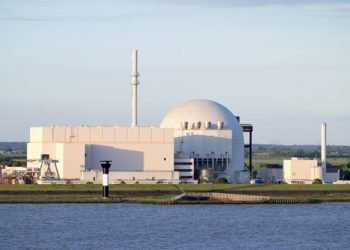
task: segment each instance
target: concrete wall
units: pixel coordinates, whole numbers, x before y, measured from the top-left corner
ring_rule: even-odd
[[[85,165],[86,169],[100,169],[100,160],[111,160],[112,162],[111,171],[173,171],[174,167],[174,152],[172,143],[117,143],[113,144],[90,144],[86,145],[86,163]]]
[[[57,165],[60,173],[62,173],[61,178],[68,179],[80,179],[81,175],[81,171],[85,166],[85,145],[80,143],[73,144],[65,143],[56,143],[56,157],[59,161]]]

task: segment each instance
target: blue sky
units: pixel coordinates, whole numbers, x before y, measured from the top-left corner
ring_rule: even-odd
[[[91,1],[47,0],[0,0],[0,74],[1,98],[0,141],[15,141],[28,140],[29,127],[44,125],[130,125],[130,56],[132,48],[138,48],[140,77],[139,96],[139,121],[142,126],[158,126],[165,115],[175,104],[192,99],[207,99],[214,100],[226,106],[244,122],[254,124],[254,143],[301,144],[318,144],[320,140],[320,122],[328,122],[328,143],[350,145],[350,1],[324,0],[316,1],[248,0],[178,0]]]

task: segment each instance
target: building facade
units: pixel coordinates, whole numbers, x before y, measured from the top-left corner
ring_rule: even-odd
[[[110,171],[119,173],[122,179],[132,179],[137,172],[150,173],[154,179],[162,179],[173,178],[178,179],[178,174],[174,172],[174,138],[172,129],[150,128],[97,127],[90,127],[82,126],[78,127],[62,126],[53,126],[51,127],[35,127],[30,129],[30,141],[27,147],[28,161],[29,159],[28,167],[38,167],[40,159],[42,155],[49,155],[50,159],[57,161],[58,177],[65,179],[81,179],[83,172],[93,172],[101,169],[100,165],[100,161],[105,160],[112,160],[112,165]],[[41,177],[45,174],[46,170],[44,165],[41,171]],[[55,173],[55,168],[50,169]],[[146,173],[144,178],[148,178]]]

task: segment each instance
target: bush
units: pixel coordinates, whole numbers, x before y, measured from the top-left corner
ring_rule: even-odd
[[[223,177],[219,177],[214,180],[214,184],[227,184],[228,182],[229,181],[225,178]]]
[[[123,181],[120,181],[120,184],[126,184],[125,181],[121,180]]]
[[[72,181],[71,180],[67,180],[66,183],[67,185],[72,184]]]
[[[87,186],[88,185],[94,184],[91,182],[86,182]]]
[[[311,183],[314,184],[323,184],[322,180],[317,178],[318,179],[316,179]]]
[[[203,184],[204,184],[208,183],[207,179],[202,177],[201,179],[200,177],[200,182],[198,183]]]

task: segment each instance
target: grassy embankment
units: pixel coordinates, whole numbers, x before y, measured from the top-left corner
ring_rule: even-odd
[[[108,203],[127,202],[150,203],[165,203],[171,200],[175,196],[181,193],[180,189],[193,192],[218,192],[242,194],[270,196],[272,200],[292,200],[304,202],[341,201],[350,201],[350,185],[253,185],[217,184],[206,184],[200,185],[184,184],[176,185],[168,184],[146,185],[139,184],[127,185],[110,185],[110,193],[111,199],[105,199],[101,198],[101,185],[85,184],[87,185],[0,185],[0,203]]]
[[[102,199],[102,186],[100,185],[87,184],[77,185],[70,184],[62,185],[57,185],[53,184],[49,185],[33,185],[0,185],[0,203],[108,203],[129,202],[152,203],[163,203],[169,201],[174,196],[180,192],[174,185],[141,185],[137,184],[133,185],[109,185],[111,199]]]

